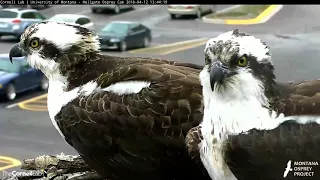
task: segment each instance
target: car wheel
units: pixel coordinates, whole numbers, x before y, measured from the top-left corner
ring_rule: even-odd
[[[121,41],[119,45],[119,48],[121,52],[125,52],[127,50],[127,46],[125,41]]]
[[[146,37],[143,39],[143,47],[148,47],[150,44],[150,38]]]
[[[13,83],[11,83],[7,86],[6,91],[6,96],[7,100],[13,101],[11,100],[14,100],[16,97],[16,91]]]
[[[120,7],[119,6],[115,6],[114,12],[115,14],[119,14],[120,12]]]
[[[39,88],[41,88],[39,89],[44,91],[48,89],[49,85],[49,81],[44,75],[41,80]]]
[[[171,19],[176,19],[176,15],[174,14],[170,14]]]
[[[197,12],[196,16],[197,18],[201,18],[202,16],[202,12],[200,8]]]

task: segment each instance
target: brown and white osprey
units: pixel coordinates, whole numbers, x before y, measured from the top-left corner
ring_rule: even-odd
[[[20,56],[26,56],[30,65],[41,70],[49,78],[48,103],[48,109],[51,121],[70,146],[74,147],[85,161],[94,169],[109,180],[119,179],[124,180],[139,180],[143,179],[158,180],[181,180],[210,179],[207,173],[196,166],[189,156],[185,144],[185,137],[188,131],[199,124],[203,118],[202,90],[198,75],[203,68],[195,65],[150,58],[126,58],[101,55],[99,39],[92,31],[78,26],[52,22],[41,22],[29,26],[21,37],[21,41],[13,47],[10,53],[10,58]]]
[[[271,59],[269,48],[266,44],[256,37],[234,30],[220,35],[208,41],[205,48],[205,66],[199,77],[203,86],[204,114],[203,122],[197,127],[192,128],[186,137],[190,152],[199,157],[213,180],[266,180],[293,179],[320,179],[320,167],[316,165],[320,162],[320,80],[316,80],[285,84],[279,84],[275,82],[274,68]],[[312,176],[302,170],[298,170],[295,162],[300,161],[313,163]],[[292,161],[292,166],[286,170],[287,163]]]

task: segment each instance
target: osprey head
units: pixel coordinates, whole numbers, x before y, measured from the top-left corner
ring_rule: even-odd
[[[208,91],[232,96],[243,97],[247,95],[254,94],[256,95],[272,89],[274,82],[275,76],[273,72],[274,68],[271,59],[271,55],[269,51],[269,47],[263,42],[255,37],[245,33],[240,33],[237,29],[222,34],[209,40],[206,44],[204,51],[205,55],[205,65],[203,70],[200,75],[200,79],[203,87],[208,89]]]
[[[79,63],[76,58],[63,58],[66,57],[71,57],[74,55],[84,54],[88,52],[99,52],[100,46],[99,40],[95,33],[86,28],[77,25],[73,25],[64,23],[44,21],[45,22],[35,23],[28,27],[21,36],[20,42],[13,46],[9,54],[10,58],[10,61],[12,61],[12,57],[26,56],[28,62],[31,66],[41,70],[49,79],[54,73],[59,73],[59,67],[62,63],[65,67]]]

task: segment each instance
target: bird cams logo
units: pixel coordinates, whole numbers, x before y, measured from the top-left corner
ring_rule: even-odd
[[[314,166],[318,166],[318,162],[316,161],[294,161],[293,166],[294,166],[292,169],[292,162],[290,159],[287,163],[287,167],[286,167],[284,172],[283,177],[286,178],[289,172],[292,171],[293,171],[293,176],[298,177],[310,177],[314,176],[314,172],[313,170]]]
[[[31,170],[29,171],[10,171],[12,172],[4,171],[2,173],[4,178],[5,177],[9,178],[14,177],[46,177],[47,175],[47,174],[46,170]]]

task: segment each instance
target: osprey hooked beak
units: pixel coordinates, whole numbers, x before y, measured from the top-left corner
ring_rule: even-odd
[[[210,75],[210,83],[212,91],[214,90],[214,86],[216,82],[220,82],[222,81],[228,76],[229,72],[230,72],[228,67],[224,65],[223,65],[221,61],[216,61],[212,63],[209,71]]]
[[[20,43],[18,43],[14,45],[10,51],[9,56],[10,62],[13,63],[12,60],[13,57],[20,57],[24,56],[23,50],[20,48]]]

